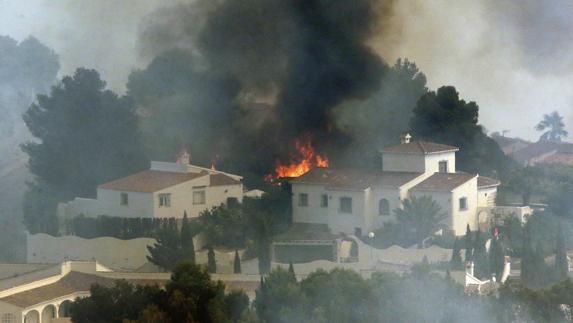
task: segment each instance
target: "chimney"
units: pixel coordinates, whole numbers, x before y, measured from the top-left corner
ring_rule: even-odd
[[[403,133],[400,137],[401,144],[406,144],[410,143],[412,136],[408,133]]]
[[[189,165],[190,163],[190,155],[185,148],[184,150],[181,150],[177,158],[177,159],[176,163],[182,165]]]

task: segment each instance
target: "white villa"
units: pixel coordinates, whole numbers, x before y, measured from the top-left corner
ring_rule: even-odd
[[[393,210],[402,207],[402,201],[413,196],[429,196],[439,204],[442,210],[447,216],[443,223],[446,229],[458,236],[465,234],[467,224],[473,230],[477,230],[479,225],[488,221],[495,202],[499,181],[491,178],[456,171],[456,153],[460,148],[431,142],[417,141],[410,141],[410,135],[403,135],[401,144],[385,148],[382,152],[382,169],[369,171],[365,170],[316,168],[302,176],[291,180],[293,196],[293,223],[325,224],[334,233],[354,234],[359,236],[380,228],[386,223],[394,220]]]
[[[150,169],[100,185],[97,189],[97,199],[77,198],[67,203],[60,204],[58,212],[60,217],[71,218],[82,214],[88,217],[96,217],[102,215],[122,217],[155,217],[164,218],[169,217],[182,218],[185,212],[190,217],[197,217],[203,211],[219,205],[242,201],[243,195],[242,177],[240,176],[189,164],[189,155],[185,153],[178,158],[177,163],[152,161]]]

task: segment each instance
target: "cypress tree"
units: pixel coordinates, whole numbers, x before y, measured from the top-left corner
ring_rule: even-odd
[[[498,237],[494,237],[491,241],[489,256],[490,272],[493,273],[498,281],[500,280],[503,272],[505,261],[505,254],[502,242]]]
[[[465,261],[467,262],[472,261],[473,255],[473,249],[472,232],[471,232],[469,224],[467,224],[465,239],[465,250],[466,248],[465,255]]]
[[[239,274],[242,272],[241,267],[241,262],[239,254],[237,249],[235,250],[234,265],[234,272],[235,274]]]
[[[181,246],[182,260],[191,261],[189,262],[195,263],[195,249],[193,240],[193,236],[190,222],[185,211],[182,222],[180,234]]]
[[[484,239],[483,239],[481,231],[479,229],[477,230],[474,245],[474,250],[473,257],[475,265],[475,276],[481,279],[484,278],[491,278],[490,268]]]
[[[569,266],[563,233],[560,228],[557,233],[556,249],[555,262],[555,268],[556,278],[560,280],[564,280],[568,278]]]
[[[529,226],[526,226],[523,237],[523,241],[521,263],[521,269],[520,278],[524,285],[529,286],[529,284],[532,280],[532,266],[533,252],[530,239],[530,233]]]
[[[207,252],[208,259],[207,268],[209,273],[216,273],[217,269],[216,268],[217,265],[216,264],[215,254],[213,249],[210,245],[208,248],[208,254]]]
[[[454,242],[454,244],[452,252],[452,257],[450,263],[450,267],[453,269],[459,269],[463,268],[461,253],[461,245],[460,247],[461,241],[457,239]]]
[[[288,272],[292,277],[292,279],[293,277],[295,282],[296,280],[296,276],[293,265],[292,261],[290,262],[289,263]]]

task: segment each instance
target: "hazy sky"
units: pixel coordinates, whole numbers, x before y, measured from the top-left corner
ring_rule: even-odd
[[[573,134],[573,2],[569,0],[455,0],[397,0],[393,20],[384,24],[384,35],[372,41],[372,46],[390,60],[400,57],[407,57],[416,62],[428,77],[429,84],[432,89],[442,85],[455,85],[466,100],[475,100],[480,106],[480,121],[490,131],[511,130],[511,135],[533,139],[537,137],[534,127],[544,113],[557,110],[564,116],[569,131]],[[97,69],[113,89],[123,91],[128,74],[133,68],[146,63],[137,53],[137,31],[141,19],[161,6],[188,1],[184,0],[0,0],[0,33],[20,40],[31,34],[56,51],[61,59],[62,73],[68,74],[81,65]]]

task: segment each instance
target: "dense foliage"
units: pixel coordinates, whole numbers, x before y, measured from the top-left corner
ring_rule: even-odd
[[[544,115],[542,120],[536,125],[536,130],[543,132],[539,140],[551,141],[555,141],[559,142],[563,139],[568,136],[568,132],[565,129],[565,125],[563,121],[563,117],[556,111],[553,111],[552,113]]]
[[[53,87],[49,95],[39,95],[37,103],[32,105],[24,115],[24,119],[31,133],[38,140],[23,145],[23,149],[29,156],[28,169],[36,176],[26,197],[25,218],[29,231],[55,233],[57,223],[55,218],[56,202],[70,200],[76,197],[93,197],[99,184],[133,173],[148,166],[140,141],[135,107],[131,99],[119,96],[105,88],[105,83],[94,70],[78,69],[73,76],[64,77],[60,83]]]
[[[81,215],[64,222],[64,234],[75,235],[83,238],[112,237],[120,239],[130,239],[146,237],[149,238],[157,238],[162,228],[166,226],[169,220],[168,218],[126,218],[105,216],[101,216],[94,218]]]
[[[460,170],[497,178],[506,178],[512,168],[513,164],[493,139],[487,136],[482,126],[478,124],[478,118],[479,106],[474,102],[467,102],[459,97],[457,90],[452,86],[444,86],[435,91],[429,92],[421,97],[416,106],[410,125],[413,136],[418,139],[423,138],[435,142],[453,145],[461,149],[457,154],[456,167]]]
[[[176,219],[172,218],[165,222],[158,234],[157,241],[154,246],[148,246],[147,248],[150,254],[147,258],[151,262],[160,267],[166,270],[173,270],[178,263],[182,261],[186,261],[191,263],[195,263],[195,248],[193,238],[198,232],[198,228],[194,228],[185,214],[181,223],[181,227],[179,230]]]
[[[212,281],[206,269],[189,263],[180,263],[174,270],[170,280],[163,290],[157,286],[134,286],[124,281],[118,281],[115,286],[110,288],[94,285],[90,291],[92,296],[76,300],[70,307],[72,321],[76,323],[122,323],[126,322],[151,323],[168,323],[199,322],[204,323],[237,322],[248,306],[248,298],[243,292],[234,292],[226,294],[224,286],[221,282]]]

